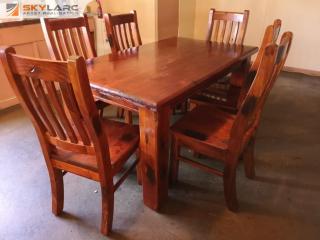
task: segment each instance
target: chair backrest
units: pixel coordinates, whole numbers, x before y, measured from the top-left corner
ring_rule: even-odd
[[[49,52],[52,59],[66,61],[68,57],[73,55],[82,56],[86,59],[92,58],[97,56],[94,46],[92,35],[90,34],[87,16],[85,13],[83,17],[59,19],[41,18],[41,24],[47,46],[48,46]]]
[[[255,60],[252,65],[250,71],[257,71],[258,68],[262,58],[265,47],[272,43],[276,43],[281,29],[281,25],[282,23],[280,19],[275,19],[277,20],[274,20],[273,24],[268,26],[265,31],[264,36],[257,55]]]
[[[293,33],[291,32],[286,32],[282,35],[279,46],[279,52],[276,61],[276,66],[271,79],[268,84],[266,93],[263,98],[262,104],[264,105],[264,104],[272,89],[276,81],[286,62],[288,55],[290,51],[293,38]]]
[[[208,30],[206,40],[216,42],[230,44],[242,45],[244,41],[245,36],[249,17],[249,12],[250,11],[246,10],[242,13],[233,12],[215,11],[215,9],[210,9],[209,16],[208,26]]]
[[[104,17],[106,26],[106,30],[108,39],[112,52],[117,53],[115,52],[121,51],[142,45],[142,42],[138,25],[137,12],[134,10],[129,13],[117,15],[105,14]]]
[[[280,45],[272,44],[266,47],[255,78],[237,114],[235,122],[231,134],[231,145],[241,151],[240,147],[246,144],[241,141],[246,141],[250,135],[254,133],[259,124],[263,107],[274,83],[283,67],[286,61],[292,41],[293,36],[291,32],[287,32],[283,34]]]
[[[0,53],[0,58],[6,74],[13,89],[25,111],[27,112],[32,121],[35,128],[44,153],[47,164],[56,148],[71,152],[83,154],[96,155],[97,163],[99,167],[99,173],[103,175],[106,169],[110,169],[110,158],[108,148],[108,143],[104,134],[99,116],[90,87],[86,69],[85,61],[83,57],[71,57],[67,62],[43,60],[16,55],[13,48],[1,48]]]

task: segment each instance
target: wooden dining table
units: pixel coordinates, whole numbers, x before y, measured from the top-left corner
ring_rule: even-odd
[[[257,47],[229,45],[214,43],[198,40],[182,38],[171,38],[147,44],[123,52],[97,57],[87,61],[87,68],[91,86],[93,93],[96,98],[106,102],[138,113],[139,117],[140,137],[140,160],[142,176],[143,196],[145,205],[157,211],[165,201],[168,195],[169,130],[172,109],[178,104],[184,101],[197,92],[209,86],[220,78],[231,73],[231,83],[242,86],[249,70],[251,56],[257,52]]]

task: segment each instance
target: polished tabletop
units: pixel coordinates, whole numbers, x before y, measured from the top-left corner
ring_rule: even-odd
[[[198,85],[212,76],[216,76],[229,67],[251,56],[257,51],[257,47],[228,45],[216,43],[208,43],[204,41],[184,38],[171,38],[147,44],[116,55],[107,55],[88,60],[88,71],[90,82],[92,89],[105,96],[115,96],[120,97],[140,106],[144,106],[151,109],[156,109],[178,98],[186,92],[191,91]]]

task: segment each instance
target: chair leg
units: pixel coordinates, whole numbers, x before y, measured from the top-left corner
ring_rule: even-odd
[[[188,112],[189,108],[189,103],[187,99],[183,104],[183,110],[182,110],[184,114]]]
[[[101,185],[102,208],[101,227],[101,233],[104,235],[109,235],[112,229],[113,216],[114,206],[114,196],[113,189],[110,185],[110,187],[102,187]]]
[[[124,116],[124,109],[119,107],[117,109],[117,118],[123,118]]]
[[[231,165],[231,164],[226,163],[228,164],[225,166],[223,178],[224,187],[224,191],[225,199],[227,206],[229,210],[234,212],[238,210],[238,204],[236,192],[236,167]]]
[[[179,161],[178,157],[180,153],[180,146],[179,146],[177,141],[175,137],[173,136],[171,140],[171,157],[170,174],[170,183],[173,184],[177,182],[178,177],[179,165]]]
[[[247,147],[245,149],[243,153],[244,165],[245,169],[245,173],[247,177],[247,178],[252,179],[255,177],[255,172],[254,155],[255,137],[252,137],[249,142]]]
[[[138,184],[141,185],[142,185],[142,172],[140,160],[139,161],[136,167],[137,179]],[[140,157],[140,150],[139,148],[136,152],[136,158],[139,159]]]
[[[99,110],[99,114],[100,118],[103,118],[104,108],[100,109]]]
[[[132,124],[132,112],[128,110],[125,110],[124,113],[125,123],[130,124]]]
[[[52,211],[54,215],[58,216],[63,212],[64,200],[64,190],[63,177],[63,173],[61,170],[55,169],[54,168],[52,176],[50,176],[51,187],[52,199]]]

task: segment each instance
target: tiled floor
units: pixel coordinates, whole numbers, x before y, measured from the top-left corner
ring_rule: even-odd
[[[222,179],[202,173],[183,164],[180,174],[180,182],[170,190],[168,201],[160,213],[154,212],[143,206],[141,188],[137,183],[133,173],[117,192],[115,198],[114,231],[110,239],[218,239],[256,239],[303,240],[320,239],[320,107],[320,79],[291,74],[283,74],[277,83],[267,103],[259,131],[256,149],[256,168],[257,176],[255,180],[245,179],[242,163],[238,170],[237,182],[240,211],[236,214],[228,211],[225,206],[223,196]],[[50,186],[44,160],[34,131],[30,122],[20,108],[13,108],[0,112],[0,240],[37,239],[107,239],[99,233],[100,219],[100,196],[97,183],[68,174],[65,177],[65,214],[61,217],[56,217],[51,214]]]

